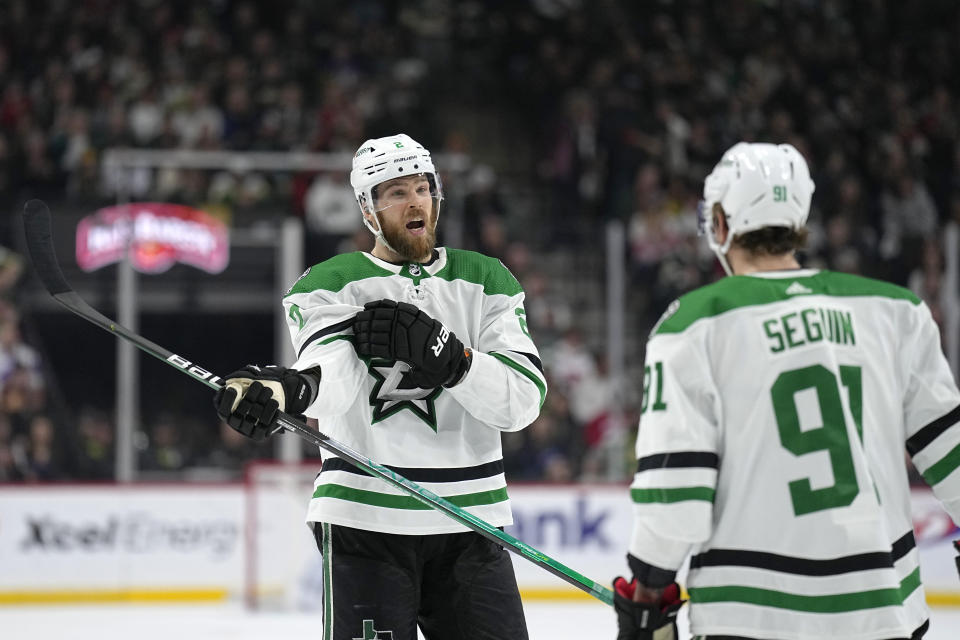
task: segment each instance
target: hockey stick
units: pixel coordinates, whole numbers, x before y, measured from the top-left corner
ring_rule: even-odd
[[[303,422],[281,411],[277,419],[278,425],[316,446],[340,457],[481,535],[523,557],[563,580],[609,605],[613,605],[613,592],[601,584],[593,581],[441,497],[385,467],[374,462],[358,452],[310,428]],[[44,202],[34,199],[26,203],[23,216],[27,247],[36,272],[44,286],[57,302],[84,319],[130,342],[143,351],[202,382],[212,389],[220,389],[223,385],[221,378],[186,359],[129,330],[98,312],[81,298],[68,284],[61,270],[54,251],[49,210]]]

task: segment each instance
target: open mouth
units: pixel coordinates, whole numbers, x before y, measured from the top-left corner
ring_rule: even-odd
[[[414,220],[406,223],[406,228],[411,230],[415,230],[424,228],[425,224],[424,220]]]

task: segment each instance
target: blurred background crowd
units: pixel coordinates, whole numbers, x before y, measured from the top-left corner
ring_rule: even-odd
[[[365,138],[406,132],[436,153],[464,153],[473,163],[469,173],[446,177],[446,194],[458,194],[462,246],[502,258],[525,287],[530,326],[552,383],[541,417],[530,428],[503,438],[508,477],[515,481],[563,482],[622,479],[630,475],[642,384],[643,338],[671,299],[722,275],[697,234],[696,211],[703,180],[724,150],[739,140],[793,143],[808,159],[816,186],[805,265],[876,276],[910,287],[941,317],[945,225],[960,221],[960,73],[960,6],[952,0],[900,3],[877,0],[664,0],[641,2],[566,0],[251,1],[103,0],[8,0],[0,14],[0,198],[8,212],[0,223],[0,481],[111,480],[113,473],[114,422],[112,384],[76,386],[113,362],[108,353],[98,365],[56,359],[60,343],[39,328],[50,312],[25,302],[34,282],[25,261],[15,213],[33,196],[85,214],[115,203],[120,185],[135,199],[192,204],[240,228],[284,216],[301,216],[307,229],[306,262],[316,263],[339,251],[371,248],[344,172],[271,174],[245,171],[107,170],[103,151],[114,147],[331,152],[353,152]],[[144,477],[183,477],[189,470],[212,469],[237,478],[245,461],[273,454],[217,424],[211,405],[190,406],[146,392],[138,443]],[[629,362],[638,363],[624,380],[612,380],[604,354],[604,228],[612,220],[627,229]],[[57,322],[80,343],[93,331],[60,315]],[[223,343],[232,369],[246,362],[247,354]],[[167,338],[162,324],[146,335],[162,345]]]

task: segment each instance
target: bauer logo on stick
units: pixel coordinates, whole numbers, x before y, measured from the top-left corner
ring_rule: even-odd
[[[220,380],[219,376],[214,375],[180,356],[176,354],[171,354],[167,359],[167,361],[179,367],[198,379],[215,383]]]

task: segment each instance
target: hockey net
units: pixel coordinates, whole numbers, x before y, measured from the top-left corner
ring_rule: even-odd
[[[321,611],[322,583],[321,558],[311,531],[305,523],[306,510],[313,491],[314,480],[320,468],[320,460],[300,463],[254,462],[247,467],[245,477],[246,506],[245,511],[245,600],[248,608],[271,611],[292,610]]]

